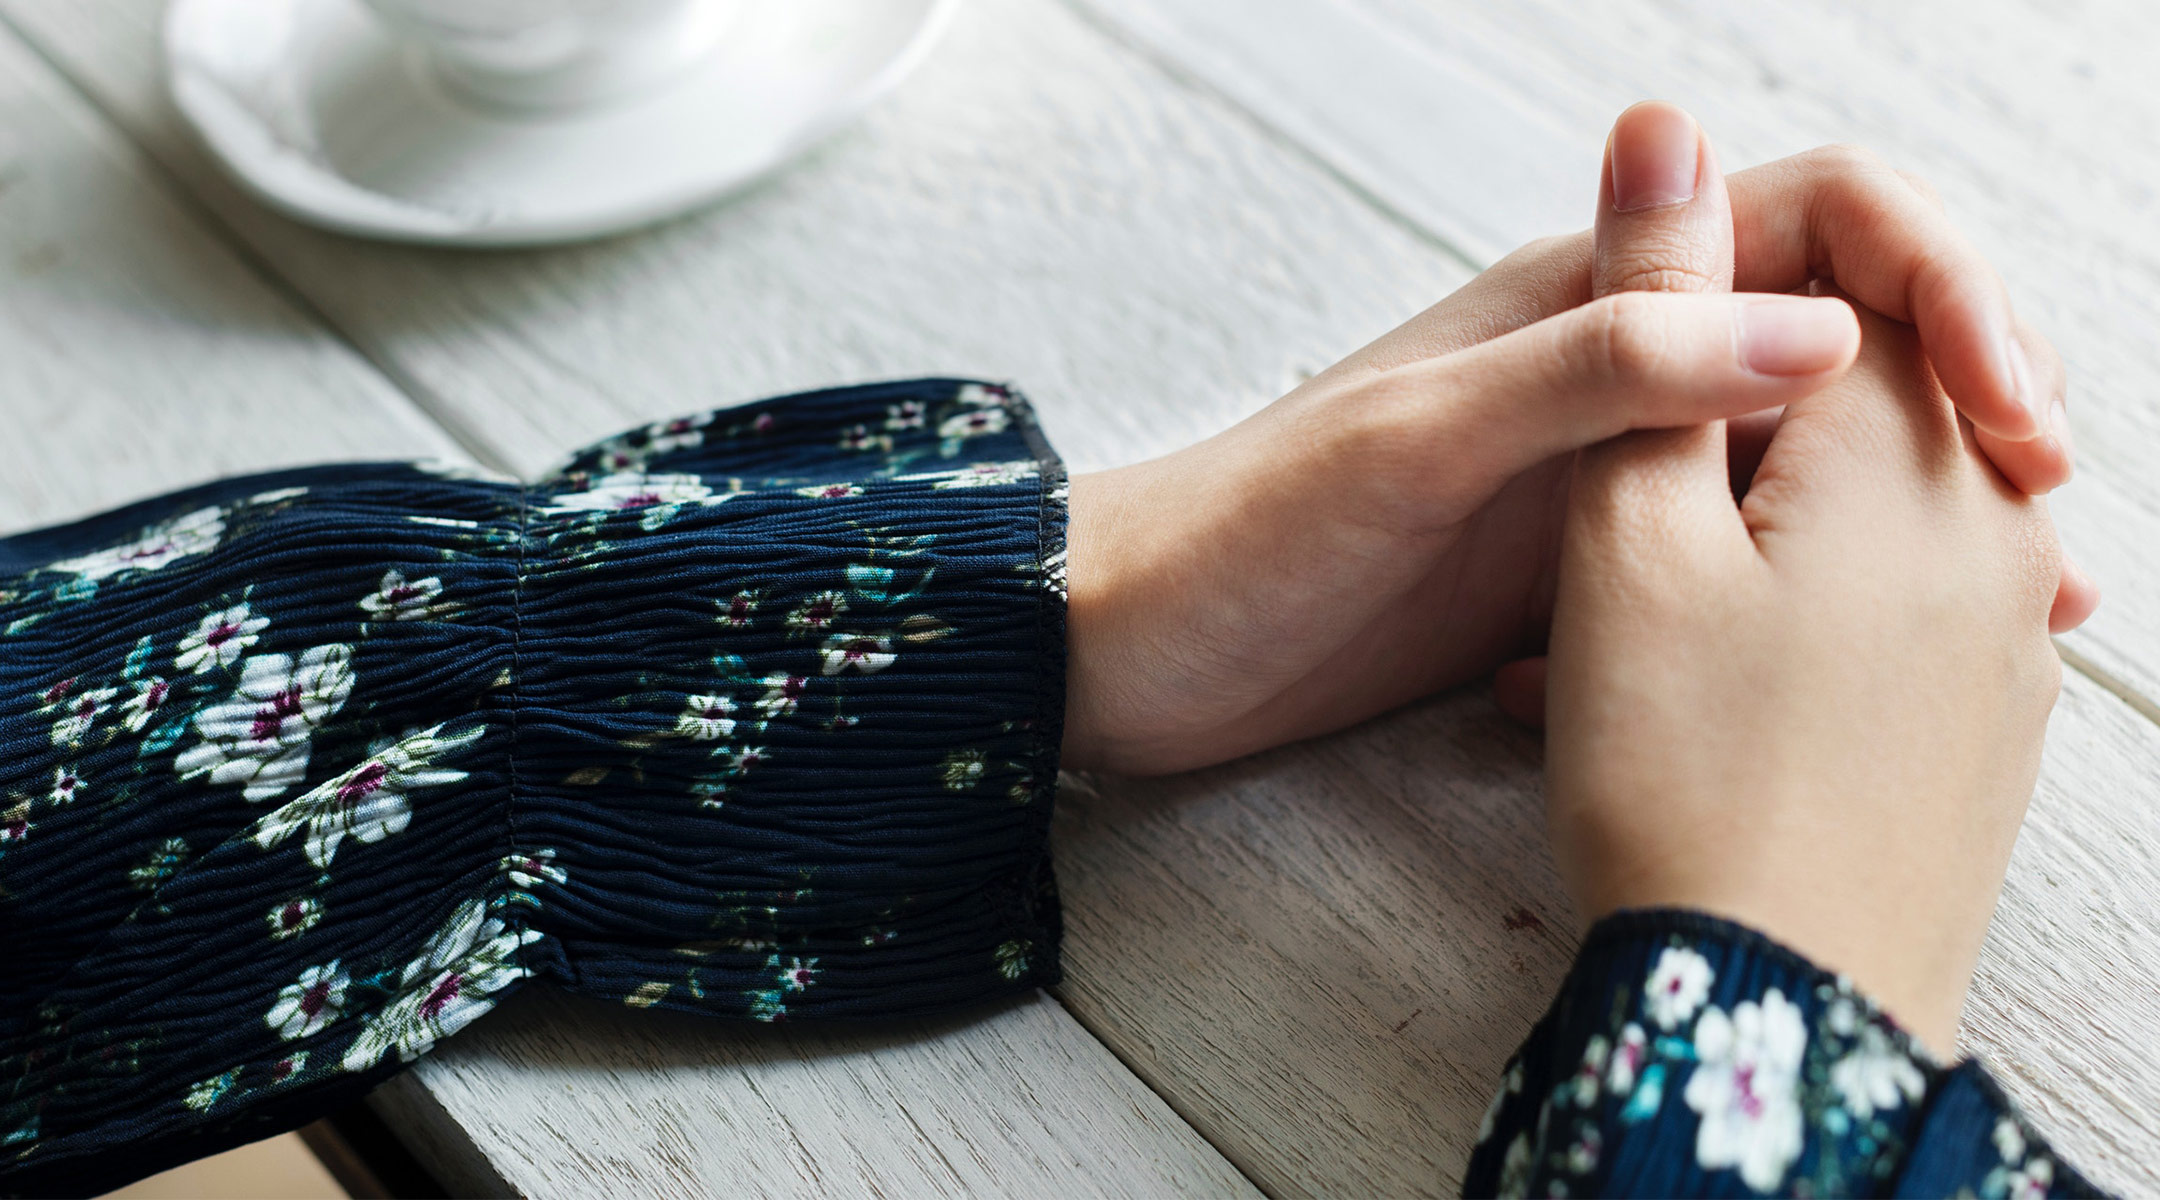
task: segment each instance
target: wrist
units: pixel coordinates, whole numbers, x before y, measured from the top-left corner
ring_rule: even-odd
[[[1847,979],[1923,1045],[1946,1058],[1954,1053],[1963,1005],[1978,955],[1978,940],[1914,913],[1867,902],[1841,903],[1823,898],[1820,886],[1747,887],[1692,886],[1668,878],[1660,887],[1626,887],[1583,908],[1595,926],[1617,915],[1645,910],[1688,910],[1742,927],[1794,952],[1824,971]]]
[[[1116,755],[1108,715],[1115,709],[1108,696],[1120,671],[1113,664],[1122,626],[1125,569],[1117,530],[1121,512],[1129,503],[1126,475],[1132,467],[1071,477],[1069,489],[1066,553],[1067,608],[1066,621],[1066,697],[1061,757],[1064,768],[1089,771],[1113,766]]]

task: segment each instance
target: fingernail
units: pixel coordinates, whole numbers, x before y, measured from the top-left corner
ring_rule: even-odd
[[[1763,375],[1786,376],[1813,374],[1838,367],[1852,351],[1858,328],[1850,308],[1837,300],[1779,296],[1754,299],[1739,306],[1736,317],[1740,358],[1747,369]]]
[[[2052,420],[2047,407],[2049,401],[2040,395],[2033,384],[2030,363],[2019,339],[2009,334],[2006,338],[2006,352],[2015,399],[2031,413],[2036,432],[2047,428]]]
[[[2062,397],[2057,396],[2052,401],[2048,423],[2052,436],[2060,448],[2066,463],[2074,465],[2075,455],[2071,428],[2067,418],[2066,404]]]
[[[1668,104],[1652,102],[1635,105],[1622,114],[1614,126],[1611,145],[1611,169],[1615,210],[1623,213],[1688,201],[1695,196],[1698,171],[1699,132],[1694,121],[1685,111]]]

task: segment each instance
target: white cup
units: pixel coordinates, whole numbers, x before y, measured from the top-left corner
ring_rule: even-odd
[[[663,85],[704,58],[742,9],[744,0],[365,0],[390,29],[420,53],[438,78],[457,91],[482,102],[517,109],[566,109],[602,104]]]

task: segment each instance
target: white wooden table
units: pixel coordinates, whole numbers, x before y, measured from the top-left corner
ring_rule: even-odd
[[[228,471],[355,456],[438,454],[529,472],[569,447],[653,416],[836,381],[957,371],[1019,379],[1078,471],[1154,455],[1221,428],[1445,292],[1522,239],[1587,224],[1603,130],[1625,102],[1655,94],[1691,107],[1734,167],[1833,140],[1860,141],[1929,176],[2071,362],[2082,477],[2056,503],[2066,542],[2109,592],[2099,616],[2060,644],[2071,669],[1964,1032],[2041,1124],[2104,1184],[2160,1192],[2160,495],[2160,211],[2160,11],[2140,0],[1579,4],[1564,0],[975,0],[926,68],[853,133],[736,202],[640,236],[544,253],[430,253],[341,240],[269,216],[226,183],[178,124],[160,89],[154,0],[0,0],[0,406],[0,523],[40,524]],[[377,1095],[376,1105],[455,1189],[542,1195],[1427,1194],[1454,1190],[1493,1078],[1565,969],[1575,928],[1541,844],[1537,747],[1473,691],[1439,698],[1335,737],[1164,782],[1069,778],[1056,827],[1070,979],[1057,993],[964,1018],[854,1031],[741,1029],[528,993]]]

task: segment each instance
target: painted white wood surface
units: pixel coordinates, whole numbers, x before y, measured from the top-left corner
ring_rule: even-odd
[[[56,521],[216,475],[347,456],[439,455],[456,452],[448,437],[338,340],[247,269],[147,172],[138,152],[20,43],[0,35],[0,395],[8,435],[0,438],[0,524],[13,528]]]
[[[1094,1039],[1081,1033],[1056,1001],[1041,994],[988,1011],[864,1028],[746,1026],[669,1013],[641,1012],[535,989],[428,1058],[377,1101],[407,1139],[424,1147],[453,1194],[601,1197],[698,1196],[1259,1196],[1258,1192]]]
[[[784,1031],[675,1020],[543,995],[520,999],[429,1060],[388,1096],[391,1115],[438,1152],[438,1167],[460,1193],[789,1195],[888,1194],[1255,1195],[1250,1184],[1056,1002],[1040,996],[973,1019],[918,1022],[879,1029]],[[359,355],[240,258],[220,231],[171,196],[165,179],[74,90],[0,27],[0,406],[13,436],[0,441],[0,527],[12,529],[66,518],[221,473],[351,457],[465,456],[455,441]]]
[[[640,238],[542,255],[435,255],[344,243],[289,226],[237,199],[176,130],[155,88],[148,2],[117,6],[10,0],[1,5],[157,158],[343,335],[484,454],[526,469],[578,439],[679,408],[842,378],[923,369],[1016,375],[1038,398],[1061,445],[1081,468],[1140,458],[1219,427],[1461,279],[1441,232],[1322,150],[1284,140],[1322,134],[1221,102],[1198,58],[1157,66],[1132,51],[1148,39],[1039,0],[979,2],[925,71],[855,134],[745,201]],[[1065,1003],[1252,1178],[1274,1193],[1429,1193],[1454,1187],[1493,1073],[1541,1007],[1573,942],[1539,833],[1535,744],[1502,724],[1479,695],[1423,704],[1339,737],[1173,781],[1077,781],[1062,800],[1057,845],[1071,922]],[[2154,727],[2088,682],[2073,678],[1974,1004],[1970,1031],[2069,1151],[2117,1186],[2160,1188],[2160,1082],[2144,980],[2156,971]],[[583,1148],[566,1139],[507,1139],[511,1094],[440,1106],[482,1156],[573,1170]],[[568,1047],[600,1034],[570,1012],[532,1018]],[[2127,540],[2141,529],[2132,511],[2084,518]],[[1403,152],[1447,158],[1438,136]],[[455,1093],[426,1079],[431,1104]],[[550,1112],[585,1110],[553,1095]]]

